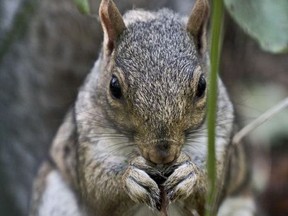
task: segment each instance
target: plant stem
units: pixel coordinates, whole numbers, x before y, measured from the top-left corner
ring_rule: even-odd
[[[217,74],[219,67],[220,56],[221,46],[221,34],[223,18],[223,4],[222,0],[214,0],[212,7],[212,12],[211,39],[211,51],[210,55],[211,65],[211,69],[209,79],[208,105],[208,112],[207,116],[208,120],[208,149],[207,164],[208,186],[208,191],[207,198],[206,209],[205,216],[215,215],[213,208],[214,198],[216,194],[216,189],[215,185],[216,181],[216,174],[215,151],[215,145],[216,123],[217,99]]]

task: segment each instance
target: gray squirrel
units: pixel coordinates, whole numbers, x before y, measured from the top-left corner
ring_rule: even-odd
[[[99,15],[104,34],[103,50],[79,92],[75,105],[68,113],[54,140],[50,152],[51,159],[42,166],[35,182],[30,215],[50,216],[63,215],[75,216],[86,215],[108,216],[151,215],[165,214],[172,215],[204,215],[205,201],[208,183],[206,174],[207,130],[206,114],[207,104],[207,74],[209,69],[206,38],[206,26],[209,16],[209,5],[207,0],[196,0],[190,18],[184,18],[167,9],[152,12],[140,10],[132,10],[126,13],[123,18],[112,0],[102,0],[99,10]],[[219,193],[215,208],[220,208],[218,215],[233,215],[224,205],[233,206],[233,199],[228,199],[243,186],[247,176],[245,155],[241,145],[236,149],[230,145],[234,129],[234,111],[224,86],[219,78],[218,85],[218,94],[216,140],[217,185]],[[237,215],[253,215],[254,210],[253,201],[248,195],[244,202],[249,208],[242,213],[241,206],[233,207]]]

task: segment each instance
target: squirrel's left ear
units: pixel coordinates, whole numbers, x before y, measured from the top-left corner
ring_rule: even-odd
[[[200,55],[204,54],[207,48],[206,33],[206,27],[209,17],[209,4],[208,0],[196,0],[193,7],[192,12],[188,20],[187,26],[187,30],[192,36],[194,40],[195,45]]]
[[[115,45],[116,41],[119,36],[126,28],[122,17],[118,9],[113,1],[114,0],[102,0],[99,9],[99,15],[101,23],[104,33],[104,52],[106,55],[110,55],[115,47]]]

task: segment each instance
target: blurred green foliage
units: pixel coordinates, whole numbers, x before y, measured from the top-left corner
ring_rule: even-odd
[[[90,14],[90,9],[88,0],[73,0],[76,5],[78,9],[82,14],[86,14],[86,15]]]
[[[230,14],[242,29],[249,35],[255,39],[260,44],[261,48],[267,51],[274,53],[281,53],[288,52],[288,1],[286,0],[224,0],[225,5],[227,9]]]

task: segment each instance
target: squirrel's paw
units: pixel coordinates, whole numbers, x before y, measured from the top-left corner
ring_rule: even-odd
[[[126,171],[123,177],[124,185],[125,190],[132,200],[140,203],[144,203],[146,204],[153,209],[159,209],[160,207],[160,192],[159,188],[157,184],[146,172],[145,168],[149,168],[148,167],[145,163],[141,164],[141,160],[136,160],[138,161],[132,162]]]
[[[164,183],[164,187],[167,194],[168,198],[171,202],[180,199],[185,199],[191,195],[195,189],[195,186],[198,178],[197,173],[197,169],[195,165],[191,162],[189,161],[185,161],[177,167]]]

